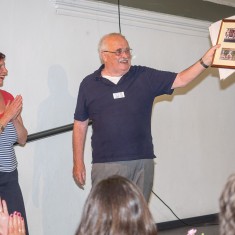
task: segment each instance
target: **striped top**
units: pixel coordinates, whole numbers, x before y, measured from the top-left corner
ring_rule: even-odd
[[[17,167],[17,162],[15,152],[13,146],[13,145],[17,140],[17,133],[15,128],[12,122],[9,122],[6,127],[4,131],[0,134],[0,172],[10,172],[14,171]]]
[[[17,140],[17,133],[15,128],[12,122],[9,122],[5,128],[5,129],[0,135],[0,172],[10,172],[14,171],[17,167],[17,162],[15,152],[13,146],[13,145]],[[7,104],[10,99],[11,102],[14,98],[11,94],[3,90],[0,90],[1,93],[4,99],[5,104]],[[0,119],[1,117],[4,114],[0,114]]]

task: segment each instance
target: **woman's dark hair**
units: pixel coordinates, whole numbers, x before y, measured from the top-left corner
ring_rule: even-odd
[[[0,60],[5,59],[6,56],[2,53],[0,51]]]
[[[157,229],[150,212],[147,204],[142,194],[135,184],[123,177],[119,176],[113,176],[100,182],[95,186],[92,189],[85,203],[82,216],[81,221],[76,234],[79,235],[157,235]]]

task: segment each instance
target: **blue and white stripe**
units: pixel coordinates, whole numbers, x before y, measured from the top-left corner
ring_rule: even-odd
[[[17,133],[15,128],[12,122],[9,122],[6,127],[4,131],[0,134],[0,172],[10,172],[14,171],[17,167],[17,161],[13,145],[17,140]]]

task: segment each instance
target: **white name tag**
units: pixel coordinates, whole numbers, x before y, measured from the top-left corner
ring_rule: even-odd
[[[117,93],[113,93],[114,100],[115,99],[124,98],[125,96],[124,92],[119,92]]]

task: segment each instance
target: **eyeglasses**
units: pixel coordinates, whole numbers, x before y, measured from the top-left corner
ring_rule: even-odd
[[[128,48],[123,48],[125,49],[120,48],[115,51],[103,51],[101,52],[106,52],[116,54],[114,55],[119,56],[123,53],[125,53],[127,55],[131,55],[131,53],[132,49]]]

